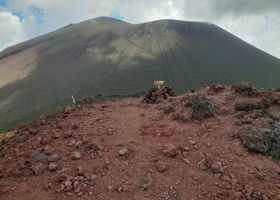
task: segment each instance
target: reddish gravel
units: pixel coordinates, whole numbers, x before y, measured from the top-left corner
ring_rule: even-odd
[[[14,130],[18,134],[10,139],[3,141],[0,145],[0,199],[11,200],[55,199],[108,200],[114,199],[123,200],[161,200],[250,199],[280,199],[280,167],[277,161],[263,155],[248,151],[243,145],[238,136],[238,132],[245,127],[270,127],[263,115],[253,120],[252,124],[240,124],[238,117],[243,113],[235,111],[234,106],[236,102],[248,100],[260,100],[268,95],[271,91],[262,91],[258,97],[243,97],[231,91],[229,85],[223,89],[206,88],[177,97],[173,97],[158,104],[149,104],[141,103],[141,98],[128,98],[102,102],[86,106],[80,109],[74,109],[59,113],[42,120],[19,127]],[[190,107],[184,107],[184,100],[195,93],[205,96],[215,106],[213,115],[200,121],[192,117],[192,111]],[[163,112],[167,106],[172,106],[171,113]],[[275,105],[270,111],[278,112],[280,107]],[[249,116],[256,115],[255,111],[244,113]],[[279,95],[278,91],[273,94]]]

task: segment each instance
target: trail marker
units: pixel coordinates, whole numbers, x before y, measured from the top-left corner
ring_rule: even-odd
[[[159,88],[161,88],[159,87],[165,83],[165,81],[164,81],[154,81],[154,85],[155,85]]]
[[[76,103],[74,96],[72,94],[72,99],[74,107]]]

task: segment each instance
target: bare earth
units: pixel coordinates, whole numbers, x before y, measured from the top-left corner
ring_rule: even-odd
[[[12,132],[19,132],[16,136],[4,141],[0,144],[0,199],[11,200],[56,199],[60,200],[79,199],[109,200],[113,199],[124,200],[166,200],[245,199],[280,199],[280,167],[278,162],[266,156],[247,151],[237,133],[245,127],[270,127],[263,116],[253,120],[253,124],[241,125],[236,123],[239,119],[233,105],[237,102],[250,99],[255,100],[261,100],[269,91],[265,91],[258,97],[243,97],[232,92],[228,85],[224,91],[217,93],[207,88],[198,90],[195,94],[202,94],[215,105],[214,115],[200,121],[192,117],[192,112],[191,108],[183,106],[183,99],[190,93],[155,104],[148,104],[142,103],[140,98],[115,99],[89,105],[79,109],[72,109],[17,128]],[[170,114],[163,111],[169,104],[176,110]],[[183,116],[182,120],[174,120],[172,113],[178,113]],[[274,111],[280,109],[275,105]],[[253,115],[254,111],[246,114]]]

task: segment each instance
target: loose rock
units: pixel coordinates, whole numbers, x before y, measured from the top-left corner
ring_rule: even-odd
[[[188,164],[190,164],[190,161],[187,159],[183,159],[184,162]]]
[[[127,157],[128,155],[128,149],[127,148],[123,148],[119,150],[119,156]]]
[[[58,165],[54,163],[51,163],[48,167],[49,170],[52,171],[56,171],[58,169]]]
[[[70,141],[67,145],[71,147],[75,146],[76,142],[77,141],[73,139],[71,140]]]
[[[50,162],[54,162],[59,160],[60,158],[58,154],[54,154],[54,155],[48,157],[47,161]]]
[[[45,168],[42,164],[37,164],[39,165],[32,166],[31,168],[33,172],[33,174],[37,176],[38,175],[42,174],[44,172]]]
[[[68,180],[66,181],[65,181],[64,185],[67,187],[72,186],[73,183],[69,180]]]
[[[169,157],[175,157],[177,155],[177,151],[176,147],[172,144],[167,144],[166,143],[165,148],[163,151],[164,154]]]
[[[191,100],[192,109],[192,113],[193,117],[197,118],[197,119],[201,120],[212,115],[214,111],[214,105],[210,102],[204,97],[200,96],[194,96],[196,97]]]
[[[81,156],[80,152],[75,151],[75,152],[72,153],[71,158],[74,160],[78,160],[82,157]]]
[[[141,189],[145,191],[146,190],[147,190],[152,186],[153,182],[153,180],[150,174],[146,175],[148,176],[143,177],[141,187]]]
[[[33,160],[40,161],[48,161],[49,157],[49,156],[46,155],[46,154],[35,151],[36,152],[33,152],[31,156]]]
[[[253,121],[252,120],[250,117],[244,117],[240,119],[241,123],[246,124],[252,124]]]
[[[82,166],[78,166],[77,169],[77,173],[79,176],[83,176],[85,174],[85,170]]]
[[[189,140],[189,144],[194,145],[197,143],[193,140]]]
[[[240,82],[242,83],[233,85],[231,89],[236,93],[238,93],[242,95],[243,96],[256,96],[257,94],[256,89],[255,89],[251,86],[253,85],[246,82]]]
[[[240,132],[240,137],[242,140],[244,144],[249,150],[265,154],[270,156],[276,159],[279,159],[280,157],[280,123],[274,123],[271,129],[266,128],[251,130],[244,130]]]
[[[162,162],[158,162],[156,165],[156,168],[158,172],[165,172],[167,169],[167,165]]]
[[[250,111],[256,109],[264,109],[266,108],[264,104],[262,102],[252,101],[248,101],[244,102],[240,102],[235,104],[235,110],[240,111]]]

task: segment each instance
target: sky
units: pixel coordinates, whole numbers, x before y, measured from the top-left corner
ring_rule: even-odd
[[[214,23],[253,45],[279,58],[280,58],[280,0],[105,0],[6,0],[0,0],[0,51],[7,47],[15,44],[58,29],[71,23],[78,23],[85,20],[101,16],[108,16],[134,24],[163,19],[173,19],[189,21],[197,21]]]

